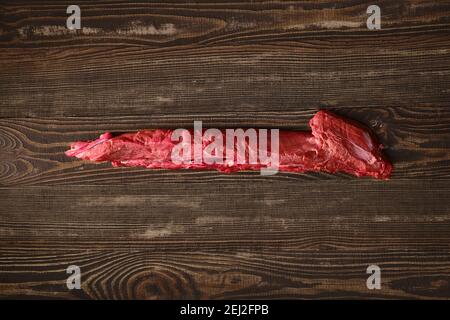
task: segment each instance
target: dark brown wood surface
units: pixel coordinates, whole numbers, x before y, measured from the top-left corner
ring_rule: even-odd
[[[382,30],[368,31],[366,9],[373,2],[356,0],[331,2],[322,0],[294,2],[213,1],[146,3],[80,1],[82,30],[68,31],[66,24],[68,2],[60,1],[3,1],[0,5],[0,298],[220,299],[237,298],[450,298],[450,1],[377,1],[382,11]],[[262,127],[307,130],[307,120],[321,107],[362,122],[374,130],[396,168],[390,181],[359,179],[341,174],[280,174],[265,177],[249,172],[228,175],[215,172],[173,171],[119,168],[67,158],[64,153],[71,141],[94,138],[104,131],[121,132],[146,128],[191,126],[194,119],[215,127]],[[382,290],[368,290],[366,268],[373,263],[381,267]],[[66,268],[75,263],[82,271],[82,290],[68,290]]]

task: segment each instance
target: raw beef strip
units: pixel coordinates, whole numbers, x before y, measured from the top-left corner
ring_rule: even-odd
[[[368,176],[380,179],[387,179],[391,176],[392,165],[384,156],[381,151],[382,147],[368,129],[354,122],[338,116],[328,111],[321,110],[316,113],[309,123],[312,131],[279,131],[279,171],[299,172],[322,171],[331,173],[343,172],[357,176]],[[142,167],[157,169],[213,169],[225,172],[248,170],[258,170],[266,166],[260,163],[250,164],[225,163],[221,164],[194,163],[188,164],[175,164],[171,157],[173,147],[179,143],[172,141],[171,136],[174,130],[162,129],[153,129],[114,136],[110,133],[104,133],[97,140],[75,142],[71,144],[71,149],[67,151],[66,155],[96,162],[110,161],[113,166]],[[203,138],[202,147],[207,146],[211,141]],[[224,144],[226,133],[222,130]]]

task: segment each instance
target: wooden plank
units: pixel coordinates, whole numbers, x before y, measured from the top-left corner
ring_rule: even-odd
[[[398,250],[408,250],[414,248],[448,251],[450,244],[450,215],[447,196],[450,188],[447,181],[396,181],[377,183],[363,180],[349,181],[314,181],[301,183],[288,181],[271,184],[264,181],[224,181],[189,183],[152,182],[144,185],[72,186],[44,187],[2,188],[0,233],[3,248],[37,248],[121,249],[184,250],[230,250],[264,248],[272,251],[306,249],[347,250],[368,249],[381,250],[387,247]]]
[[[401,252],[389,249],[367,251],[363,250],[342,251],[338,253],[313,250],[297,250],[289,252],[257,250],[250,252],[244,250],[228,251],[213,251],[155,252],[151,250],[131,250],[127,251],[105,250],[13,250],[0,250],[0,297],[13,298],[119,299],[182,299],[301,298],[329,299],[360,298],[446,299],[449,295],[450,266],[448,253],[414,249]],[[382,290],[367,290],[366,285],[368,263],[374,263],[382,267]],[[66,267],[76,263],[81,269],[81,290],[68,290],[65,283],[67,278]]]
[[[285,112],[323,106],[342,107],[399,107],[420,106],[424,108],[449,105],[450,69],[450,43],[440,37],[421,38],[417,44],[406,38],[404,47],[394,48],[378,36],[363,48],[340,48],[345,42],[368,41],[370,37],[365,40],[348,38],[337,44],[319,44],[311,48],[302,44],[247,45],[220,47],[178,48],[168,52],[129,48],[77,49],[0,49],[0,117],[110,116],[168,114],[182,114],[191,112],[212,113],[216,111],[239,112],[243,110]]]
[[[250,111],[295,111],[318,106],[355,107],[449,106],[450,68],[449,3],[417,0],[404,2],[382,1],[383,15],[383,30],[370,32],[365,26],[367,1],[344,1],[338,5],[328,1],[303,2],[171,4],[83,3],[83,24],[88,32],[73,34],[65,30],[65,3],[11,3],[1,6],[3,12],[0,36],[0,117],[38,117],[177,114],[194,111],[206,113],[218,110],[231,112]],[[180,32],[173,36],[153,29],[172,23]]]
[[[0,230],[2,247],[15,248],[81,248],[134,249],[151,247],[155,250],[188,249],[192,247],[199,249],[253,249],[262,247],[274,250],[311,249],[324,247],[335,250],[365,248],[381,249],[385,247],[400,250],[415,248],[439,249],[448,250],[450,245],[450,215],[447,196],[450,188],[447,182],[428,182],[418,181],[379,183],[361,180],[352,181],[308,182],[300,184],[296,182],[279,182],[271,185],[264,181],[243,181],[238,182],[232,181],[218,181],[211,183],[169,183],[165,182],[131,186],[118,185],[100,186],[77,186],[2,188]]]
[[[154,48],[198,44],[204,45],[249,42],[263,42],[283,40],[296,40],[300,38],[316,39],[333,35],[354,35],[360,33],[370,33],[366,26],[367,15],[366,10],[373,2],[348,0],[339,2],[324,0],[291,2],[279,1],[211,1],[150,3],[127,1],[77,1],[82,11],[82,30],[71,31],[66,28],[66,9],[72,2],[62,1],[4,1],[1,7],[1,28],[0,39],[2,46],[17,47],[84,46],[125,45],[144,46]],[[396,2],[383,0],[376,3],[382,8],[382,34],[392,32],[425,34],[433,27],[445,32],[449,25],[450,5],[448,1],[414,0]]]
[[[221,127],[273,127],[302,130],[307,129],[307,123],[316,110],[306,109],[301,112],[288,112],[279,115],[272,112],[253,113],[249,112],[233,113],[221,112],[217,110],[215,114],[186,114],[177,116],[161,115],[150,117],[61,118],[53,119],[0,119],[0,147],[3,151],[0,160],[2,170],[0,174],[0,184],[4,186],[70,184],[151,183],[162,180],[183,182],[200,180],[204,181],[225,180],[243,181],[244,179],[272,181],[291,179],[295,180],[322,179],[341,179],[348,176],[341,175],[313,174],[292,174],[280,173],[274,176],[261,177],[258,173],[252,172],[228,175],[216,172],[151,170],[140,168],[113,168],[109,163],[97,164],[66,157],[63,152],[68,149],[69,143],[78,140],[92,140],[105,131],[121,132],[156,127],[192,127],[194,120],[205,120],[204,126]],[[393,179],[448,179],[450,159],[450,108],[428,108],[410,107],[408,108],[335,108],[334,111],[350,118],[358,120],[372,128],[386,147],[386,153],[395,165]]]
[[[166,182],[129,186],[90,186],[1,188],[0,210],[0,296],[14,297],[105,298],[327,298],[448,298],[450,274],[450,215],[447,198],[449,187],[448,182],[400,181],[374,184],[369,180],[344,181],[296,183],[288,182],[273,184],[252,181],[187,184]],[[382,291],[367,291],[365,269],[373,263],[382,267]],[[82,268],[82,291],[70,291],[65,287],[66,269],[72,263]]]

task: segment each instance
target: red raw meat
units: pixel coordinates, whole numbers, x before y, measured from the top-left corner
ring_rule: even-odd
[[[309,123],[312,131],[279,131],[279,171],[299,172],[322,171],[331,173],[343,172],[357,176],[369,176],[379,179],[387,179],[391,176],[392,165],[383,155],[381,151],[382,147],[368,129],[354,122],[335,115],[331,112],[322,110],[316,113]],[[222,164],[208,164],[204,162],[197,164],[176,164],[171,160],[172,148],[179,143],[171,140],[173,130],[163,129],[156,129],[122,134],[114,137],[111,133],[102,134],[97,140],[76,142],[71,144],[71,149],[67,151],[66,155],[96,162],[110,161],[113,166],[142,167],[158,169],[213,169],[225,172],[248,170],[259,170],[265,166],[261,163],[251,164]],[[212,142],[203,138],[203,148]]]

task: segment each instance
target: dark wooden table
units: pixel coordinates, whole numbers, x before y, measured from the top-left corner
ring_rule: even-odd
[[[0,298],[158,298],[222,299],[229,298],[450,298],[450,1],[377,1],[382,13],[382,30],[367,30],[367,8],[373,1],[354,0],[333,2],[322,0],[295,2],[189,2],[142,3],[76,1],[81,9],[81,30],[69,31],[66,27],[66,7],[74,1],[1,1],[0,15]],[[396,169],[390,181],[358,179],[341,174],[281,174],[263,177],[256,173],[223,174],[215,172],[173,171],[113,168],[108,164],[94,164],[65,157],[64,152],[71,141],[94,138],[104,131],[121,132],[147,128],[192,126],[195,119],[211,127],[261,127],[306,130],[308,119],[321,107],[369,125],[377,133]],[[373,263],[381,268],[382,290],[368,290],[366,268]],[[74,264],[81,268],[81,290],[66,288],[67,266]]]

